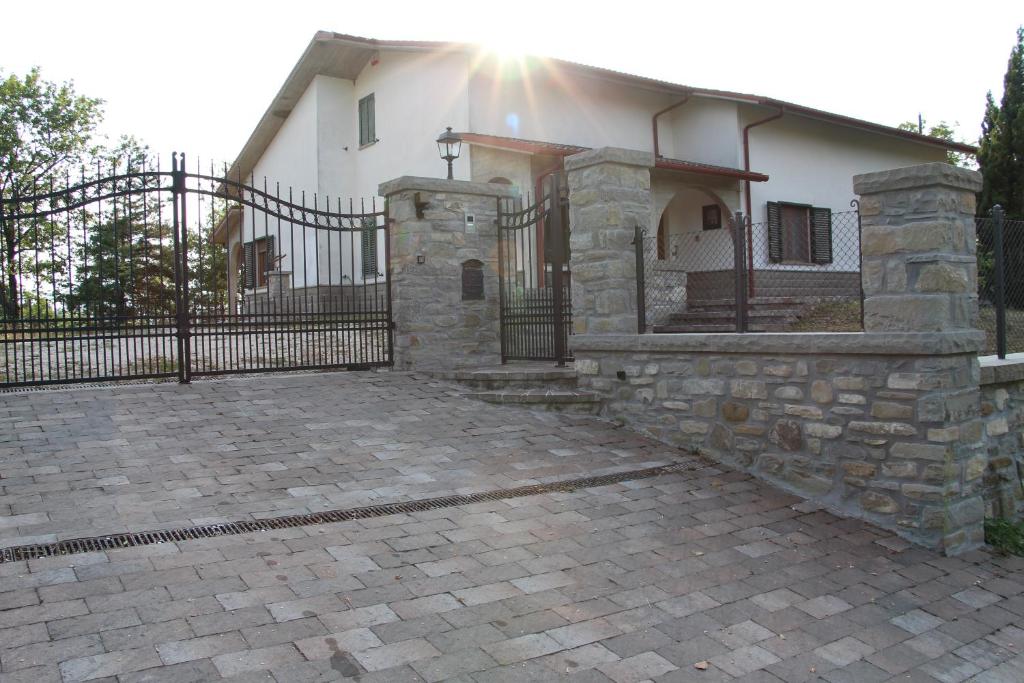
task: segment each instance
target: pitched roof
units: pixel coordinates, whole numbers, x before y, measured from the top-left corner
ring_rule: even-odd
[[[591,148],[567,144],[467,132],[456,133],[463,141],[472,144],[527,153],[564,157],[586,151]],[[712,175],[761,182],[769,180],[769,175],[756,172],[698,162],[659,157],[654,164],[656,168],[706,175]]]
[[[231,176],[247,176],[314,77],[319,74],[354,80],[378,50],[387,50],[416,52],[445,51],[475,53],[483,51],[482,46],[469,43],[434,41],[382,40],[318,30],[248,139],[230,169]],[[545,62],[565,69],[635,86],[671,94],[691,95],[728,100],[778,109],[787,113],[897,138],[961,153],[976,154],[977,148],[966,144],[953,142],[763,96],[720,90],[698,88],[554,58],[542,58]]]

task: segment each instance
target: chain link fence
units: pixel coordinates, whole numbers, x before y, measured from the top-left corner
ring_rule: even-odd
[[[863,329],[860,269],[860,224],[858,210],[838,212],[809,206],[768,203],[767,221],[745,225],[737,250],[733,224],[716,229],[673,232],[661,227],[655,236],[638,229],[636,240],[639,294],[644,311],[640,329],[645,332],[719,332],[859,331]]]
[[[1002,211],[994,210],[990,216],[976,218],[979,313],[979,326],[986,334],[985,354],[996,354],[1003,358],[1008,353],[1024,353],[1024,220],[1007,218],[1000,215]]]

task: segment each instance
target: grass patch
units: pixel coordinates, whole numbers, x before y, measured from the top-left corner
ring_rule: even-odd
[[[1020,556],[1024,556],[1024,522],[1014,522],[1007,519],[987,519],[985,523],[985,539],[988,544],[1002,553]]]
[[[827,301],[816,304],[800,317],[798,321],[790,326],[788,331],[795,332],[862,332],[860,302],[856,300],[841,300],[839,301]]]

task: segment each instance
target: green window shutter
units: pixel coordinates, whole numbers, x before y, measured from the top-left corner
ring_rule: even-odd
[[[375,130],[375,114],[374,95],[371,94],[359,100],[358,106],[359,120],[359,142],[360,146],[366,145],[376,141]]]
[[[818,264],[828,264],[833,262],[832,245],[832,233],[831,210],[827,208],[815,208],[810,209],[811,228],[810,233],[811,240],[810,249],[812,262]]]
[[[373,219],[365,219],[363,229],[361,233],[361,249],[362,271],[364,278],[376,278],[378,271],[377,244],[377,228]]]
[[[768,258],[771,263],[780,263],[783,259],[783,248],[782,227],[781,208],[778,202],[767,202]]]
[[[373,94],[368,96],[367,108],[368,112],[367,116],[368,122],[368,142],[376,142],[375,125],[375,98]]]
[[[256,267],[255,242],[246,242],[244,245],[244,289],[255,289],[256,275]]]

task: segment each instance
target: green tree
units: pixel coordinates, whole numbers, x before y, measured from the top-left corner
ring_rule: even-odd
[[[922,118],[919,122],[907,121],[898,125],[897,129],[918,133],[923,133],[929,136],[951,142],[957,142],[953,125],[944,121],[928,126],[926,120]],[[956,166],[963,166],[967,165],[969,158],[967,154],[947,150],[947,163]]]
[[[78,95],[71,82],[57,84],[43,79],[37,67],[23,77],[0,74],[0,197],[2,210],[8,215],[30,208],[18,202],[17,198],[48,190],[51,183],[62,184],[70,170],[79,165],[93,149],[93,135],[102,118],[101,100]],[[0,315],[12,319],[18,318],[25,272],[40,273],[39,261],[47,252],[46,245],[53,244],[59,225],[45,221],[17,221],[0,218]],[[50,272],[54,272],[56,264],[50,263]],[[39,284],[37,276],[33,284],[38,288]]]
[[[160,316],[174,314],[173,228],[168,223],[170,210],[161,212],[160,202],[167,201],[165,193],[144,192],[141,178],[124,178],[115,186],[120,195],[115,202],[93,203],[84,223],[76,227],[85,237],[77,237],[71,258],[73,274],[69,280],[69,294],[63,299],[66,309],[81,315],[102,317],[147,315]],[[117,145],[99,157],[99,174],[109,177],[155,168],[155,164],[147,147],[130,137],[123,137]]]
[[[977,161],[983,177],[983,187],[978,199],[979,215],[987,215],[992,206],[1000,204],[1009,217],[1024,218],[1024,26],[1017,29],[1017,42],[1011,51],[1004,79],[1004,88],[1001,102],[997,105],[991,91],[987,94]]]

